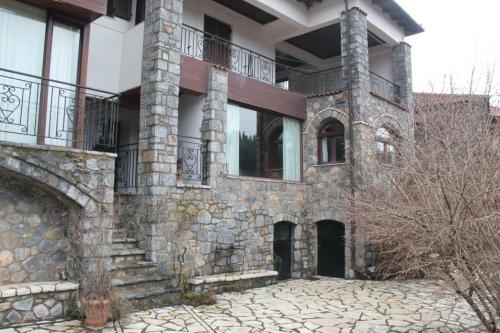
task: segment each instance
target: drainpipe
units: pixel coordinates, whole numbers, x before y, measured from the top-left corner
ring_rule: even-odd
[[[346,61],[347,71],[348,114],[349,138],[350,148],[349,161],[350,166],[349,171],[350,183],[350,187],[352,199],[350,201],[351,206],[354,206],[355,183],[354,170],[354,165],[355,161],[354,156],[354,144],[353,121],[354,116],[353,103],[352,87],[351,64],[351,51],[350,46],[351,42],[350,29],[350,17],[348,0],[344,0],[346,17],[346,38],[347,48]],[[350,229],[351,241],[350,248],[351,268],[354,272],[356,261],[355,237],[356,229],[354,220],[350,220]]]

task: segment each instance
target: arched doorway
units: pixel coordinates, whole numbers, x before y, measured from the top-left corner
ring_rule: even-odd
[[[274,263],[274,267],[277,272],[278,270],[278,279],[287,279],[291,278],[292,254],[292,250],[293,230],[294,224],[287,222],[279,222],[274,225],[274,240],[273,245]]]
[[[343,278],[345,277],[345,229],[344,224],[339,222],[326,220],[327,221],[321,221],[317,223],[317,235],[318,257],[318,275]]]

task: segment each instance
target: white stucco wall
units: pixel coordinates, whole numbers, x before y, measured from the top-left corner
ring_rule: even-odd
[[[369,49],[369,62],[370,70],[390,81],[393,81],[393,75],[392,52],[392,48],[385,46],[378,46]]]
[[[207,15],[232,26],[232,41],[233,43],[264,55],[270,58],[274,59],[275,55],[275,46],[274,42],[267,38],[262,25],[239,14],[223,6],[208,0],[185,0],[184,4],[183,23],[201,30],[204,28],[204,15]]]
[[[202,136],[200,131],[202,120],[202,109],[205,99],[204,95],[197,96],[188,94],[181,94],[179,101],[179,109],[178,132],[179,135],[188,137],[199,138]]]

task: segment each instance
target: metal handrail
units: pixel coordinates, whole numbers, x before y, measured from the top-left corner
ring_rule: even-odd
[[[397,104],[401,104],[401,87],[378,74],[370,70],[370,82],[371,92],[381,97]]]
[[[47,81],[66,85],[76,87],[76,88],[90,90],[96,92],[104,93],[111,96],[108,98],[118,97],[121,95],[118,93],[114,93],[107,91],[83,86],[76,84],[57,80],[44,77],[21,72],[7,69],[5,68],[0,67],[0,71],[2,71],[18,75],[20,75],[44,81]],[[32,82],[30,81],[18,78],[11,77],[7,77],[13,79],[20,80],[26,82]]]
[[[96,150],[114,152],[116,147],[119,100],[119,94],[91,88],[8,69],[0,68],[0,96],[3,102],[0,106],[0,132],[4,134],[5,140],[16,142],[59,145],[87,150]]]

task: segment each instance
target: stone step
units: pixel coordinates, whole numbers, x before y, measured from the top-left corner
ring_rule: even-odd
[[[141,275],[150,275],[157,274],[158,272],[156,263],[149,261],[140,261],[136,262],[132,262],[118,263],[113,265],[111,273],[113,279],[121,279],[127,277]]]
[[[113,240],[112,246],[112,250],[121,250],[134,249],[138,248],[138,246],[137,241],[133,242],[115,242],[115,240]]]
[[[128,234],[128,229],[126,228],[113,228],[112,232],[113,238],[126,238]]]
[[[118,289],[117,293],[119,297],[128,301],[133,310],[139,310],[151,308],[162,307],[162,306],[179,304],[180,299],[183,291],[179,288],[167,288],[163,287],[147,288],[138,287],[133,289]]]
[[[168,287],[172,285],[172,278],[164,276],[157,274],[153,275],[144,275],[130,276],[119,278],[112,279],[112,285],[116,291],[133,291],[139,288],[148,289],[155,288],[164,288]]]
[[[119,264],[127,262],[133,262],[146,261],[146,252],[143,250],[138,248],[135,248],[131,249],[113,249],[112,252],[112,260],[113,264]]]

